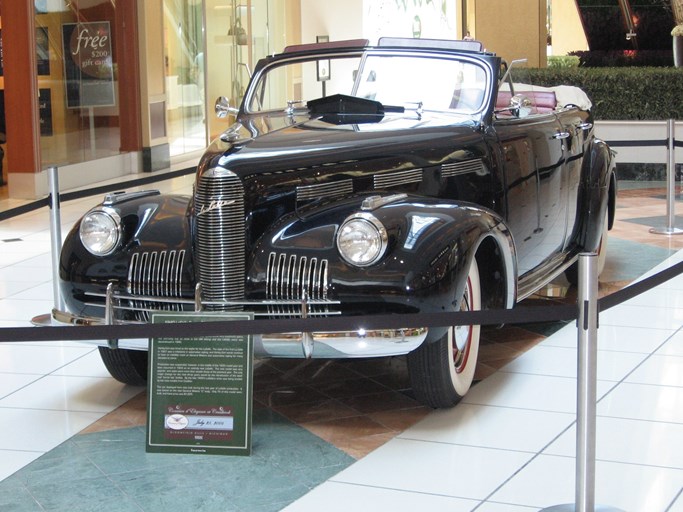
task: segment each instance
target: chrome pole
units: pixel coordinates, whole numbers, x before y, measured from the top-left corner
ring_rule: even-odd
[[[52,268],[53,296],[54,308],[58,310],[65,311],[65,306],[59,288],[59,265],[62,239],[61,230],[60,207],[58,169],[56,166],[48,167],[48,176],[50,195],[49,199],[50,217],[51,250]]]
[[[675,227],[675,187],[676,181],[675,170],[676,166],[675,149],[675,121],[669,118],[667,126],[667,135],[668,139],[667,152],[667,206],[667,226],[660,228],[653,228],[649,231],[654,234],[662,234],[671,235],[683,233],[683,230]]]
[[[597,376],[597,341],[598,307],[597,254],[580,254],[579,259],[578,318],[578,371],[577,394],[576,477],[576,510],[580,512],[592,512],[595,507],[595,467]]]
[[[575,503],[558,505],[543,509],[542,512],[623,512],[619,509],[595,504],[596,452],[596,425],[598,314],[598,256],[593,253],[582,253],[579,257],[578,304],[578,318],[577,322],[578,338],[577,411],[575,488]]]

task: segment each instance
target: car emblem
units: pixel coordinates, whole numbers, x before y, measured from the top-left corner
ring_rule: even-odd
[[[214,210],[220,209],[231,204],[235,203],[235,200],[212,200],[207,207],[203,204],[196,216],[201,216]]]

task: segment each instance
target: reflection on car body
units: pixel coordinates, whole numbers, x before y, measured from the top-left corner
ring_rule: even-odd
[[[63,247],[59,276],[68,311],[54,311],[56,320],[84,324],[148,322],[153,310],[253,311],[257,318],[420,313],[510,307],[574,265],[580,252],[597,250],[613,219],[616,184],[611,153],[606,144],[594,137],[588,99],[581,92],[565,88],[539,89],[517,78],[514,66],[502,77],[502,59],[473,45],[455,42],[390,39],[372,47],[357,42],[302,45],[259,61],[239,110],[220,100],[216,108],[221,115],[235,115],[235,123],[210,145],[198,166],[193,197],[144,193],[111,195],[74,226]],[[414,395],[432,407],[451,407],[466,393],[472,383],[479,345],[479,326],[427,328],[269,334],[257,337],[256,348],[259,356],[333,358],[407,355]],[[110,374],[124,382],[141,384],[146,378],[146,346],[124,339],[99,348]],[[324,83],[319,80],[318,62],[328,65]]]

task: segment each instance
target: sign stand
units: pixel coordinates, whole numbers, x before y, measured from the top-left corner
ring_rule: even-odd
[[[595,504],[596,431],[597,372],[598,280],[597,271],[598,259],[597,254],[583,254],[579,255],[578,320],[577,428],[576,447],[576,487],[575,504],[558,505],[543,509],[542,512],[624,512],[619,509]]]
[[[89,123],[90,145],[91,156],[94,160],[96,157],[96,139],[95,128],[94,113],[94,109],[93,105],[88,107],[89,119]]]
[[[251,455],[253,359],[253,340],[251,335],[202,336],[200,327],[196,336],[180,338],[154,338],[150,340],[146,448],[147,452],[193,454]],[[253,319],[250,313],[175,312],[153,314],[152,323],[178,323]]]

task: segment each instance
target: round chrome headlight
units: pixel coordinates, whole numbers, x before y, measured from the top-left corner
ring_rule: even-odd
[[[372,265],[382,257],[386,249],[388,237],[385,228],[377,218],[367,213],[357,213],[347,218],[339,229],[337,237],[337,248],[343,259],[349,264],[361,267]]]
[[[89,212],[82,219],[80,225],[80,239],[84,247],[92,254],[96,256],[105,256],[112,253],[118,246],[121,236],[121,221],[119,216],[114,210],[108,209],[97,209]]]

